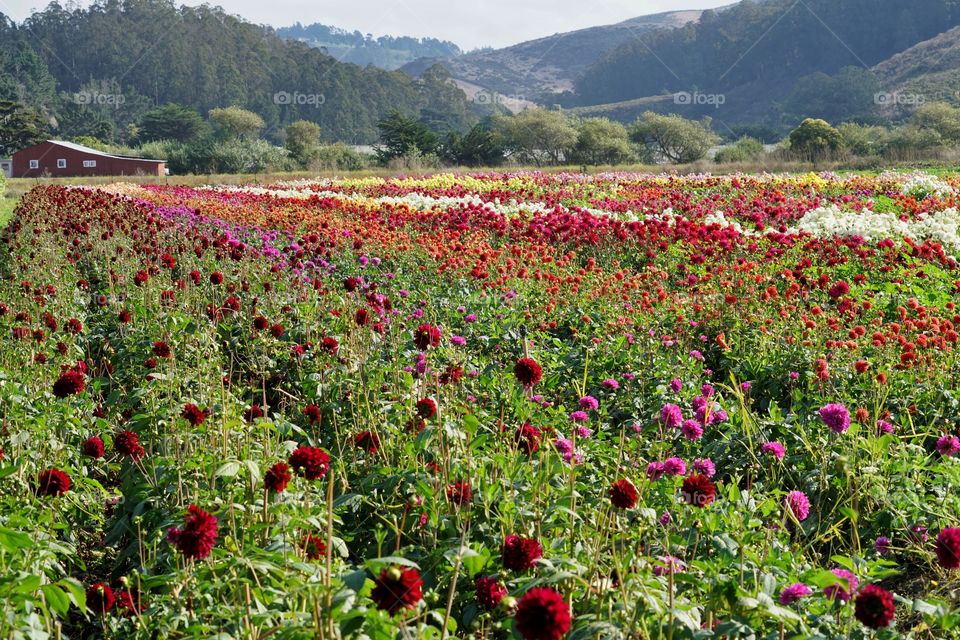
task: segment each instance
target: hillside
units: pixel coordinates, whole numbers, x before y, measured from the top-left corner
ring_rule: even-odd
[[[955,103],[960,102],[960,26],[914,46],[875,66],[873,70],[885,91],[900,96],[888,101],[887,111],[893,115],[900,113],[919,100],[929,101],[942,100]]]
[[[565,102],[569,107],[616,103],[684,91],[706,97],[721,96],[722,105],[717,101],[677,106],[675,110],[689,116],[709,115],[722,122],[762,121],[778,126],[810,109],[811,88],[843,89],[830,78],[845,69],[861,69],[861,76],[855,78],[858,97],[869,96],[874,80],[865,70],[960,23],[960,7],[952,0],[919,0],[908,8],[894,0],[810,0],[802,4],[791,0],[747,1],[721,11],[705,11],[699,20],[670,31],[652,31],[610,50],[579,76],[573,96]],[[857,104],[853,111],[867,111],[873,104]],[[830,104],[815,105],[815,109],[830,109]]]
[[[289,27],[280,28],[275,31],[280,37],[290,40],[298,40],[316,48],[320,49],[342,62],[349,62],[363,66],[372,65],[389,70],[395,70],[417,59],[427,57],[437,57],[441,58],[458,56],[462,53],[459,47],[452,42],[426,38],[383,36],[375,38],[357,31],[352,32],[318,23],[307,25],[297,23]]]
[[[282,39],[270,28],[255,25],[213,6],[178,7],[170,0],[117,0],[69,10],[55,3],[17,26],[0,15],[0,97],[19,99],[42,111],[54,123],[57,136],[95,135],[103,139],[123,139],[132,123],[151,107],[170,102],[185,104],[204,114],[214,107],[236,105],[255,111],[265,119],[267,136],[278,140],[282,127],[301,118],[320,123],[325,139],[367,144],[377,139],[376,123],[394,108],[414,115],[425,109],[446,115],[452,128],[464,128],[470,119],[464,94],[435,75],[425,81],[417,81],[402,73],[344,63],[304,43]]]
[[[571,90],[579,77],[606,52],[649,31],[678,27],[700,19],[701,11],[676,11],[635,18],[618,24],[588,28],[538,39],[499,49],[482,50],[447,59],[421,59],[402,67],[403,71],[415,76],[439,61],[448,69],[454,78],[518,100],[543,101],[545,94],[558,93]]]

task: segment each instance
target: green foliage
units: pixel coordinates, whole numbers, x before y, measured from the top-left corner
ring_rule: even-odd
[[[207,125],[196,110],[180,104],[169,103],[151,110],[143,116],[137,126],[139,139],[144,142],[167,140],[182,142],[190,142],[205,134],[208,129]]]
[[[844,123],[837,127],[842,139],[842,146],[855,155],[863,157],[882,155],[886,150],[891,138],[891,131],[884,127],[864,125],[852,123]]]
[[[405,115],[398,110],[394,110],[376,125],[380,135],[379,144],[376,149],[376,154],[379,161],[384,164],[394,159],[414,155],[425,156],[438,153],[439,141],[437,136],[428,126],[414,118]]]
[[[498,116],[495,120],[495,128],[503,135],[507,148],[512,152],[512,156],[524,163],[532,163],[538,166],[548,164],[559,165],[570,157],[578,141],[578,131],[572,120],[561,112],[542,109],[529,109],[511,117]]]
[[[911,123],[921,131],[935,132],[943,141],[951,143],[960,143],[960,109],[944,102],[935,102],[925,104],[919,107],[911,118]]]
[[[630,161],[634,158],[634,154],[626,127],[620,123],[612,121],[606,118],[587,118],[578,123],[578,138],[571,157],[574,162],[590,165],[598,165],[605,164],[612,165],[625,163]]]
[[[316,158],[320,151],[320,142],[321,130],[320,126],[313,122],[302,120],[289,124],[285,130],[284,145],[291,157],[303,167],[308,167]]]
[[[471,129],[465,136],[455,132],[451,132],[444,141],[442,151],[444,161],[455,166],[486,167],[498,166],[504,162],[506,150],[504,142],[501,134],[484,125],[478,124]]]
[[[209,119],[217,137],[223,140],[255,140],[265,124],[260,116],[248,110],[235,106],[212,109],[209,113]]]
[[[755,161],[765,153],[763,143],[754,138],[748,137],[742,137],[733,144],[720,150],[715,157],[716,163],[727,163]]]
[[[4,100],[0,102],[0,156],[9,156],[22,149],[42,142],[49,138],[47,125],[38,113],[31,108],[19,103]]]
[[[872,118],[877,111],[876,96],[881,90],[880,83],[873,72],[858,66],[850,66],[842,68],[835,76],[819,72],[800,78],[786,102],[784,110],[786,118],[817,118],[835,122],[858,118]]]
[[[719,137],[711,130],[709,120],[699,122],[688,120],[678,115],[662,115],[647,111],[630,126],[630,137],[634,142],[646,148],[649,153],[673,163],[689,163],[704,158],[711,147],[719,142]]]
[[[319,146],[310,161],[309,168],[321,170],[353,171],[357,171],[367,168],[369,164],[369,157],[357,151],[343,143],[334,143],[336,144]]]
[[[798,127],[791,132],[789,139],[791,150],[806,157],[813,159],[821,158],[840,149],[843,143],[843,139],[840,133],[826,121],[819,119],[807,118]]]

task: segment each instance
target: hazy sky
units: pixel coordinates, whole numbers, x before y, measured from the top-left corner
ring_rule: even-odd
[[[377,35],[394,35],[427,36],[450,40],[467,49],[488,45],[498,47],[574,29],[617,22],[637,16],[671,10],[709,8],[730,4],[736,0],[312,0],[208,0],[210,4],[223,6],[227,11],[258,23],[283,26],[299,21],[305,24],[317,22]],[[34,9],[46,7],[47,0],[0,0],[0,12],[20,21]],[[200,5],[204,0],[177,0],[178,4]],[[61,4],[67,5],[69,0],[61,0]]]

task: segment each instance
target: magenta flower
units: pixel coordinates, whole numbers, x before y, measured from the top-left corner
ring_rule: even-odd
[[[889,538],[885,536],[881,536],[876,539],[874,544],[874,548],[877,553],[882,556],[886,555],[890,552],[891,542]]]
[[[781,592],[779,599],[780,604],[785,606],[793,603],[804,597],[808,596],[812,593],[812,589],[803,583],[794,583],[784,588]]]
[[[712,478],[716,472],[716,466],[710,458],[705,458],[703,459],[695,459],[692,465],[693,471],[702,475],[708,478]]]
[[[694,441],[698,440],[703,436],[704,430],[700,423],[693,419],[689,419],[684,421],[681,427],[681,430],[684,436],[687,440]]]
[[[786,452],[785,448],[781,443],[774,441],[768,441],[762,445],[761,452],[765,454],[771,455],[778,460],[782,460],[784,457]]]
[[[819,411],[819,415],[823,423],[836,433],[844,433],[850,427],[850,415],[848,409],[842,404],[834,403],[823,406]]]
[[[939,453],[944,457],[951,457],[960,452],[960,438],[950,435],[945,435],[938,439],[936,446]]]
[[[787,496],[785,500],[786,506],[797,520],[801,522],[808,518],[810,510],[810,503],[806,494],[800,491],[791,491]]]
[[[660,421],[668,428],[677,428],[682,424],[683,418],[682,411],[678,405],[668,403],[664,405],[660,413]]]
[[[824,596],[828,599],[833,600],[835,599],[845,603],[849,601],[852,594],[857,591],[859,584],[858,579],[850,572],[844,569],[833,569],[832,572],[839,578],[847,581],[847,585],[850,589],[845,589],[842,584],[838,583],[824,587]]]
[[[671,457],[664,461],[663,465],[664,473],[670,476],[681,476],[686,474],[686,466],[683,460],[678,457]]]
[[[576,422],[586,422],[588,419],[588,414],[584,411],[579,410],[571,413],[570,416],[571,421]]]
[[[588,411],[593,410],[597,410],[599,407],[599,403],[597,399],[590,395],[580,398],[579,403],[581,409]]]
[[[657,461],[649,463],[647,467],[646,472],[648,479],[652,481],[656,481],[662,478],[665,472],[664,463]]]
[[[614,379],[610,378],[605,380],[601,382],[601,386],[608,390],[613,391],[619,389],[619,383]]]
[[[670,389],[675,393],[679,393],[682,389],[683,383],[679,378],[676,378],[670,381]]]

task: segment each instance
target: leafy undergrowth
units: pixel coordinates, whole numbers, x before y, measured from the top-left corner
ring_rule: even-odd
[[[600,176],[493,175],[284,184],[268,190],[114,186],[84,189],[41,186],[24,196],[0,250],[0,450],[0,632],[4,637],[283,638],[341,637],[706,638],[960,638],[958,496],[957,263],[941,243],[900,238],[815,237],[792,230],[804,213],[832,203],[855,212],[873,206],[914,218],[956,205],[951,186],[921,196],[902,193],[897,177],[671,178],[620,174]]]

